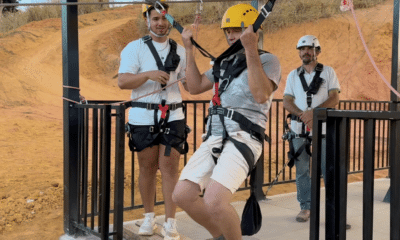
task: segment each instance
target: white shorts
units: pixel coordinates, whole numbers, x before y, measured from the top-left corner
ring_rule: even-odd
[[[190,159],[182,171],[179,180],[189,180],[199,185],[202,192],[211,178],[224,186],[233,193],[236,192],[248,175],[249,169],[247,162],[243,156],[230,140],[226,140],[222,153],[218,154],[212,153],[212,149],[216,147],[219,148],[222,146],[222,136],[210,136],[207,141],[203,142]],[[230,132],[229,135],[236,140],[246,144],[254,154],[256,163],[262,152],[262,144],[258,141],[254,139],[246,131]],[[216,166],[212,155],[219,158]]]

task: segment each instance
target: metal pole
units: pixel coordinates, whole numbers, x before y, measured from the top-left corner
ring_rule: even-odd
[[[400,190],[399,192],[400,186],[400,149],[399,145],[400,131],[400,120],[391,120],[392,132],[392,136],[394,140],[391,143],[391,153],[390,151],[391,163],[392,175],[390,181],[392,188],[392,192],[390,198],[390,239],[400,239]]]
[[[78,172],[78,109],[74,108],[74,104],[64,99],[63,106],[64,143],[64,232],[70,235],[77,234],[77,229],[73,227],[73,222],[78,223],[78,191],[79,191]],[[62,6],[62,34],[63,78],[63,85],[79,88],[79,67],[78,44],[78,36],[77,5],[73,6]],[[68,99],[79,101],[79,90],[70,88],[63,88],[63,96]],[[77,2],[77,0],[62,0],[69,2]]]
[[[399,13],[400,9],[399,0],[394,0],[393,19],[393,24],[392,45],[392,69],[391,80],[391,84],[393,88],[399,90],[398,87],[398,83],[400,79],[398,75],[398,70],[399,66],[398,63],[398,58],[399,52],[398,54],[399,36]],[[392,91],[391,93],[391,100],[392,102],[391,107],[391,111],[397,111],[397,103],[398,99],[396,95]]]
[[[398,62],[399,48],[398,50],[399,40],[399,13],[400,9],[399,0],[394,0],[393,19],[393,23],[392,46],[392,65],[391,84],[393,88],[399,91],[398,87],[400,84],[400,77],[398,74],[399,67]],[[392,91],[391,93],[391,98],[390,111],[397,111],[398,109],[398,99],[396,95]],[[390,202],[390,187],[383,201],[386,202]],[[389,147],[389,152],[391,152],[390,148],[394,145],[390,144]],[[389,169],[389,177],[391,174],[391,169]],[[389,164],[391,165],[390,161]]]

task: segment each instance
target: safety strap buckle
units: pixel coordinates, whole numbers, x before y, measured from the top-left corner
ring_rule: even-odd
[[[151,103],[147,103],[146,108],[148,110],[152,110],[152,104]]]
[[[267,18],[270,13],[271,12],[267,12],[269,11],[265,8],[265,4],[261,9],[260,13],[265,17],[263,18]]]
[[[169,134],[170,132],[170,128],[165,128],[164,130],[164,134]]]
[[[232,109],[228,109],[228,111],[226,117],[231,120],[232,120],[233,114],[234,114],[234,110]]]
[[[164,119],[166,118],[166,115],[169,108],[169,105],[164,105],[164,106],[160,104],[158,106],[162,113],[161,114],[161,118]]]
[[[149,132],[153,133],[154,131],[154,126],[150,126],[149,128]]]
[[[142,38],[144,42],[146,42],[152,39],[150,35],[147,35]]]
[[[179,104],[170,104],[169,106],[169,110],[173,111],[177,109],[177,105]]]

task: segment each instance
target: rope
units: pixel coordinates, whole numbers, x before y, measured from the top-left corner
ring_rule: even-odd
[[[280,171],[276,176],[275,178],[270,185],[265,194],[267,197],[268,193],[274,184],[276,184],[277,181],[280,175],[283,172],[290,161],[290,158],[284,165],[282,169]]]
[[[79,96],[81,100],[81,102],[79,102],[63,97],[61,98],[67,101],[72,102],[76,104],[82,104],[83,100],[82,102],[82,99],[80,94]],[[75,89],[79,91],[80,91],[80,88],[71,86],[64,85],[61,87],[66,88]],[[86,100],[85,101],[86,103]]]
[[[376,64],[367,46],[361,31],[354,9],[353,2],[352,0],[348,0],[348,7],[349,7],[351,11],[356,24],[357,29],[362,42],[368,56],[371,62],[375,69],[378,73],[381,78],[394,94],[396,94],[400,99],[400,94],[397,90],[393,88],[389,82],[388,82],[379,69]],[[345,1],[342,3],[346,4],[347,3],[346,0],[342,0]],[[343,9],[346,9],[346,7],[343,7]]]
[[[203,8],[203,4],[202,0],[201,1],[199,4],[199,7],[196,12],[195,17],[194,24],[193,22],[192,26],[195,31],[194,38],[194,40],[197,40],[199,29],[199,25],[201,21],[202,20],[201,15]],[[196,51],[194,51],[194,56],[195,58]]]
[[[122,104],[133,101],[136,101],[140,99],[156,93],[158,93],[171,86],[177,84],[177,83],[182,81],[185,80],[185,77],[183,77],[160,89],[144,95],[137,98],[125,101],[113,103],[110,105],[114,106]],[[64,97],[61,98],[67,101],[72,102],[76,104],[87,104],[87,102],[85,98],[84,101],[80,102],[75,101]],[[64,86],[62,87],[69,88],[80,90],[79,88],[70,86]],[[109,105],[107,104],[97,104],[100,105]],[[81,95],[80,96],[81,98]]]
[[[177,84],[177,83],[182,81],[185,80],[185,77],[183,77],[168,85],[167,85],[164,87],[160,89],[149,93],[134,99],[129,100],[115,103],[111,104],[112,105],[118,105],[133,101],[136,101],[140,99],[156,93],[162,92],[165,89],[172,86],[173,85]]]

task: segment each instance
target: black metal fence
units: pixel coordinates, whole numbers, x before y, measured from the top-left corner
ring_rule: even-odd
[[[387,135],[390,148],[389,159],[385,160],[390,162],[391,179],[390,214],[390,239],[400,239],[400,159],[400,112],[376,111],[348,111],[338,110],[316,109],[314,113],[313,137],[312,186],[312,190],[310,228],[310,240],[319,240],[320,214],[320,188],[321,162],[321,134],[322,122],[326,122],[326,214],[325,239],[346,239],[347,184],[348,165],[351,161],[351,134],[353,133],[351,122],[355,120],[361,121],[363,126],[362,132],[363,136],[362,150],[364,154],[362,159],[358,159],[363,165],[363,239],[370,240],[373,236],[373,222],[374,170],[379,162],[375,161],[380,154],[377,148],[379,145],[379,137],[378,135],[381,121],[386,121],[387,131],[391,132]]]
[[[75,105],[78,109],[79,129],[78,143],[79,147],[77,175],[78,188],[77,205],[69,208],[78,211],[78,220],[71,223],[75,228],[85,232],[89,232],[107,240],[111,235],[116,239],[122,239],[123,229],[123,211],[142,208],[138,185],[139,170],[136,155],[131,153],[128,148],[124,128],[126,120],[125,105],[110,105],[114,102],[96,101],[91,101],[87,105]],[[264,153],[259,163],[262,167],[258,176],[263,185],[256,188],[259,196],[264,197],[262,186],[269,186],[286,163],[287,159],[288,144],[281,139],[284,132],[284,124],[287,113],[283,107],[282,100],[273,100],[266,129],[267,135],[271,137],[272,141],[264,144]],[[182,156],[180,169],[186,164],[189,158],[202,142],[201,136],[205,131],[205,118],[210,101],[184,101],[186,120],[192,131],[188,138],[190,149],[188,153]],[[362,119],[350,119],[349,124],[349,156],[347,172],[352,173],[361,172],[366,168],[363,164],[365,127]],[[375,142],[375,155],[373,155],[375,170],[388,168],[389,120],[379,119],[374,130]],[[390,102],[340,101],[339,109],[388,111]],[[286,168],[279,177],[276,185],[295,181],[295,169]],[[163,204],[162,194],[156,194],[155,205]],[[247,180],[238,191],[250,189]],[[161,185],[158,184],[156,193],[161,193]],[[113,228],[109,229],[111,218],[113,222]]]

